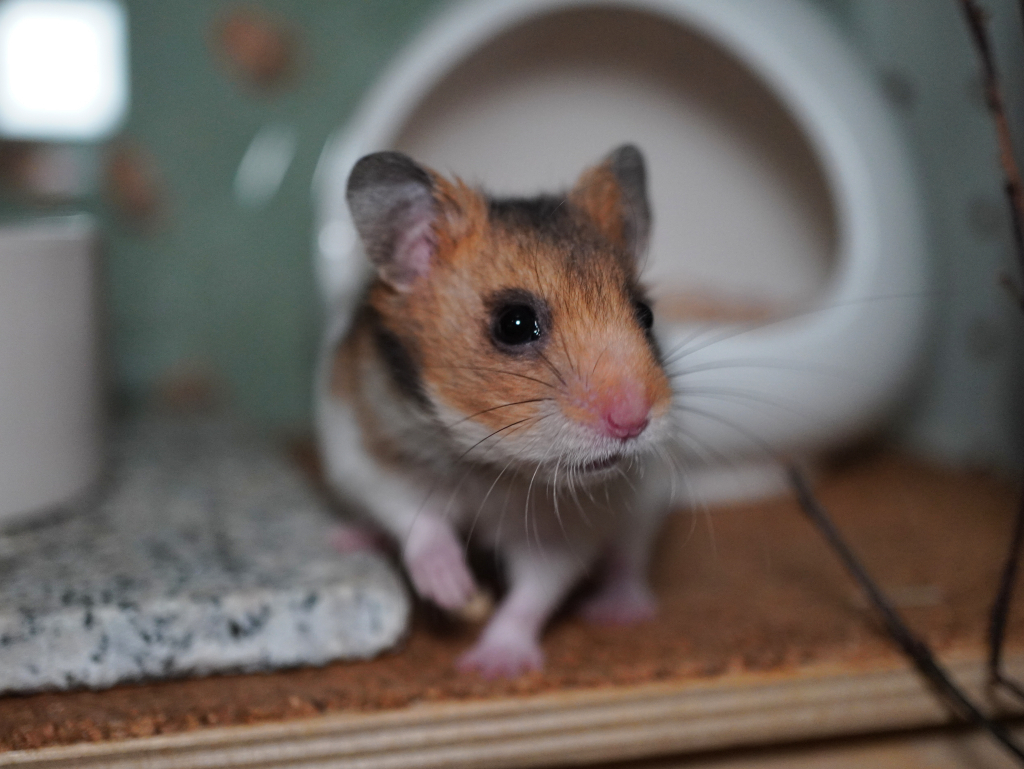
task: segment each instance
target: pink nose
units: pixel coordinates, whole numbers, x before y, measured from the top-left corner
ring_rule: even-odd
[[[604,431],[611,437],[625,440],[637,437],[645,430],[648,424],[651,405],[647,397],[636,386],[623,386],[607,401],[603,410],[603,423]]]

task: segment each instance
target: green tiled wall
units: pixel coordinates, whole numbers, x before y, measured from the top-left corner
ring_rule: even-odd
[[[113,361],[118,389],[141,397],[171,369],[196,368],[212,371],[221,382],[234,408],[243,415],[274,426],[300,426],[308,420],[310,377],[320,317],[311,264],[311,177],[326,136],[345,119],[375,75],[437,4],[436,0],[268,0],[257,5],[290,25],[300,42],[294,86],[264,95],[241,84],[227,74],[207,45],[213,24],[233,3],[202,0],[130,0],[132,104],[124,133],[152,154],[166,190],[167,216],[154,232],[139,231],[110,216],[106,265],[113,336]],[[299,137],[296,154],[276,195],[262,207],[244,207],[235,200],[232,185],[241,158],[254,135],[267,124],[291,125]]]

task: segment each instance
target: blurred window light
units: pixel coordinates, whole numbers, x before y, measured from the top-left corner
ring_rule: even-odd
[[[251,142],[240,163],[234,182],[234,193],[238,204],[249,207],[259,207],[268,203],[277,192],[294,157],[297,146],[297,133],[293,127],[285,125],[269,125],[260,129]]]
[[[0,137],[35,140],[88,141],[103,138],[117,128],[125,113],[128,99],[127,28],[126,12],[118,0],[0,0]]]

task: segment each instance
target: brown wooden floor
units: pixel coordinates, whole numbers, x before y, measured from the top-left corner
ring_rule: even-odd
[[[421,616],[406,643],[398,651],[373,661],[261,675],[220,677],[119,687],[111,690],[0,698],[0,749],[18,749],[196,730],[206,726],[288,720],[321,713],[394,709],[418,702],[497,698],[555,690],[625,686],[660,681],[709,680],[739,672],[762,671],[776,675],[825,666],[842,671],[904,666],[852,585],[793,502],[782,500],[674,517],[661,544],[653,580],[663,605],[660,620],[634,628],[593,628],[570,617],[557,620],[544,641],[549,663],[545,672],[509,682],[486,682],[454,673],[453,660],[472,642],[473,628],[442,627]],[[946,471],[894,456],[873,456],[841,465],[824,476],[819,493],[850,541],[911,623],[945,655],[979,657],[990,604],[1017,496],[1012,485],[981,474]],[[1024,649],[1024,597],[1019,595],[1008,631],[1013,647]]]

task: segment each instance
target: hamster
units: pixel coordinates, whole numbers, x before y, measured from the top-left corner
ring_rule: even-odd
[[[379,152],[360,159],[348,178],[347,199],[353,221],[376,275],[344,333],[325,346],[317,397],[319,441],[327,478],[333,489],[395,538],[412,586],[420,596],[451,612],[472,602],[479,592],[465,558],[468,538],[492,546],[504,562],[509,589],[473,647],[457,662],[460,669],[492,677],[511,677],[543,666],[540,637],[547,621],[576,583],[601,563],[600,585],[581,611],[597,622],[622,623],[650,618],[657,608],[645,578],[652,541],[669,500],[671,467],[663,450],[672,432],[672,390],[653,331],[653,312],[638,276],[651,229],[644,160],[638,149],[626,144],[583,173],[568,194],[498,199],[441,175],[398,152]]]

